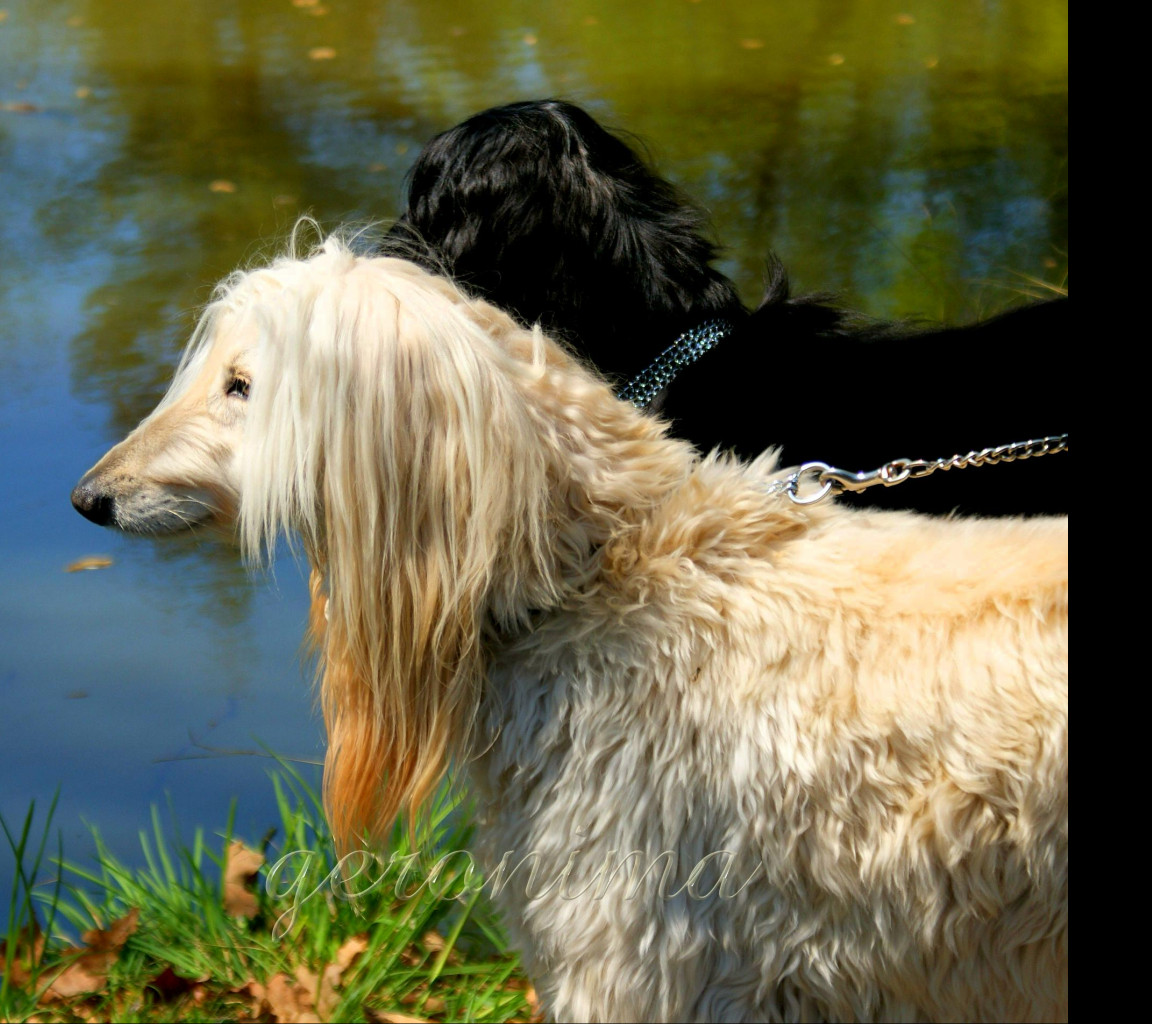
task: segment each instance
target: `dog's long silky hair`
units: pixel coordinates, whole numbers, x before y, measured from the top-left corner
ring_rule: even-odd
[[[320,652],[321,694],[329,744],[325,773],[326,802],[335,834],[348,841],[387,828],[401,810],[418,808],[444,774],[448,749],[459,753],[469,737],[484,670],[480,634],[519,629],[527,610],[552,608],[587,568],[590,553],[601,540],[565,495],[556,496],[557,460],[574,451],[579,475],[596,477],[608,504],[597,509],[597,521],[623,523],[658,501],[669,448],[652,445],[651,469],[612,478],[613,450],[651,444],[664,430],[594,385],[567,355],[490,306],[466,303],[454,286],[399,260],[362,260],[334,237],[307,260],[287,259],[227,281],[209,309],[172,387],[173,396],[188,389],[228,316],[227,331],[246,337],[253,385],[236,465],[239,537],[249,559],[267,555],[280,532],[298,533],[312,567],[313,629]],[[586,438],[586,423],[610,424],[612,437]]]

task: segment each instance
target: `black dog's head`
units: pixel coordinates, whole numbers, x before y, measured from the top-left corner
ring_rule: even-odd
[[[623,378],[634,375],[679,334],[711,317],[738,318],[744,313],[732,283],[709,265],[717,250],[705,235],[706,219],[671,184],[655,175],[632,149],[574,104],[551,99],[516,103],[487,110],[438,135],[423,149],[409,175],[408,205],[391,234],[416,258],[449,272],[468,290],[565,340],[608,375]]]

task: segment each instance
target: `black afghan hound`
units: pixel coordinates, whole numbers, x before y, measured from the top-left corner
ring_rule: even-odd
[[[408,202],[388,242],[530,324],[537,322],[621,385],[636,377],[687,332],[689,348],[721,340],[666,384],[658,373],[647,406],[672,422],[674,432],[706,450],[720,445],[748,458],[773,445],[782,446],[781,466],[816,460],[854,471],[871,470],[896,457],[931,459],[1067,431],[1064,373],[1053,356],[1071,339],[1066,297],[1035,303],[969,326],[932,328],[880,321],[837,307],[826,295],[793,296],[782,264],[770,255],[766,293],[758,309],[748,312],[730,280],[710,265],[718,250],[706,237],[706,218],[627,145],[574,104],[550,99],[491,108],[434,137],[409,171]],[[846,500],[884,507],[994,515],[1068,512],[1068,455],[940,474],[892,488],[875,487]]]

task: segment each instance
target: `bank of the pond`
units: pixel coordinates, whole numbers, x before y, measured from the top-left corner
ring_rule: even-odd
[[[526,1021],[539,1018],[535,994],[506,943],[465,858],[452,855],[465,848],[471,830],[456,800],[445,797],[432,808],[413,848],[406,827],[397,826],[388,845],[375,853],[337,857],[315,795],[298,775],[286,770],[271,777],[281,822],[273,835],[238,837],[229,825],[222,834],[208,836],[198,829],[187,843],[173,836],[157,811],[140,836],[144,868],[128,868],[95,836],[97,855],[92,863],[56,865],[60,853],[52,831],[52,806],[30,809],[21,822],[4,821],[5,838],[19,866],[0,954],[0,1021],[77,1021]]]

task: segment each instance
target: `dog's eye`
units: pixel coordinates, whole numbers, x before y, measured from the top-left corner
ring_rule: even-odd
[[[250,388],[250,381],[244,377],[234,376],[230,380],[226,388],[226,395],[231,396],[236,396],[242,399],[248,399]]]

